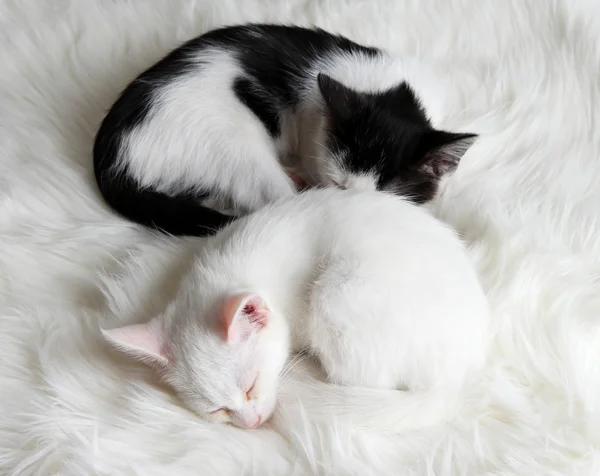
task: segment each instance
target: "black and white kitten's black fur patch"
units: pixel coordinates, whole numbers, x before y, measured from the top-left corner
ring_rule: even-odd
[[[440,179],[455,168],[477,136],[436,130],[431,123],[442,102],[441,86],[414,61],[396,58],[379,49],[364,46],[322,30],[289,26],[253,24],[215,29],[182,45],[143,73],[127,87],[109,111],[98,132],[94,147],[94,169],[103,197],[117,211],[129,219],[177,235],[208,235],[238,216],[247,214],[274,200],[297,193],[289,172],[293,170],[309,184],[389,190],[406,196],[420,204],[434,197]]]

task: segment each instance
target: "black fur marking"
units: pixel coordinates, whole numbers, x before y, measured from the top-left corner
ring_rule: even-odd
[[[308,72],[317,60],[329,54],[338,52],[361,53],[372,58],[383,53],[374,47],[365,47],[341,36],[332,34],[321,29],[269,24],[251,24],[239,26],[227,27],[210,31],[190,43],[205,41],[216,47],[223,47],[227,50],[234,51],[248,77],[255,80],[275,101],[279,109],[296,105],[299,101],[298,86],[306,81]]]
[[[234,92],[240,101],[253,112],[256,116],[265,126],[273,138],[277,137],[281,132],[278,113],[276,107],[269,98],[268,94],[258,90],[256,86],[250,81],[244,78],[239,78],[235,80],[233,87]]]

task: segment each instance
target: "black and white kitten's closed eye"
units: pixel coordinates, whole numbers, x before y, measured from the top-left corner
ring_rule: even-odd
[[[455,134],[433,129],[418,91],[427,90],[435,82],[414,71],[417,67],[373,47],[363,46],[320,29],[261,24],[251,24],[215,29],[182,45],[136,78],[122,93],[103,120],[94,144],[94,170],[102,195],[110,206],[131,220],[175,234],[208,235],[239,216],[252,212],[272,201],[295,194],[298,186],[282,166],[297,169],[308,183],[386,190],[405,195],[420,204],[434,197],[440,178],[453,170],[476,136],[472,134]]]

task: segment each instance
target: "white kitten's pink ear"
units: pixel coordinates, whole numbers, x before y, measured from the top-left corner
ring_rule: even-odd
[[[131,325],[108,330],[101,329],[104,339],[118,350],[132,357],[151,365],[156,365],[164,367],[170,363],[166,340],[166,334],[161,321],[156,318],[147,323]]]
[[[270,315],[270,311],[264,300],[259,295],[251,293],[242,293],[226,298],[222,310],[220,321],[223,336],[228,343],[234,344],[246,340],[253,331],[259,330],[266,326]]]

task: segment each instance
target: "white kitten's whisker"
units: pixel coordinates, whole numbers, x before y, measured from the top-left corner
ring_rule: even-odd
[[[304,360],[304,356],[302,354],[298,354],[288,361],[280,373],[280,381],[286,381],[295,367]]]
[[[295,355],[286,365],[282,370],[280,374],[280,379],[285,379],[289,377],[294,369],[301,363],[306,360],[307,356],[301,353]]]

